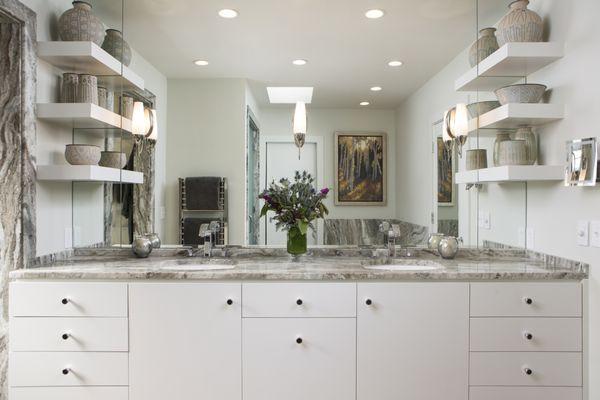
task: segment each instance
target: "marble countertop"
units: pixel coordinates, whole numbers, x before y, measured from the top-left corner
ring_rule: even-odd
[[[580,280],[588,278],[588,266],[580,263],[528,255],[524,252],[495,250],[481,251],[462,251],[455,260],[444,260],[423,250],[416,250],[401,257],[391,259],[369,250],[335,248],[328,251],[314,249],[309,255],[294,259],[279,251],[235,251],[208,259],[198,256],[185,258],[173,251],[163,250],[146,259],[133,258],[125,251],[98,250],[76,255],[68,259],[10,273],[11,280],[34,279],[45,280],[49,279],[66,280],[71,279],[94,280],[308,280],[381,280],[404,281],[439,280]]]

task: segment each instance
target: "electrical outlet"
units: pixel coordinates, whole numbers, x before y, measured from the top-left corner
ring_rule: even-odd
[[[600,247],[600,221],[592,221],[590,224],[590,245],[594,247]]]
[[[478,227],[482,229],[485,229],[490,230],[491,228],[491,217],[490,212],[488,212],[480,211],[478,215]]]
[[[577,239],[577,245],[585,247],[589,246],[589,222],[587,221],[579,221],[577,224],[577,233],[576,231]]]
[[[64,245],[65,249],[69,249],[73,247],[73,232],[71,227],[66,227],[64,230]]]

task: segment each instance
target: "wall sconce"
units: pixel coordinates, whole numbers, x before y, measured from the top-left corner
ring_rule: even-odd
[[[452,148],[455,142],[457,143],[459,156],[462,156],[462,147],[466,144],[469,130],[469,122],[467,106],[463,103],[459,103],[453,108],[445,112],[443,122],[443,130],[442,134],[445,145],[448,149]]]
[[[296,105],[293,120],[293,131],[294,139],[295,143],[299,150],[299,160],[300,158],[300,151],[303,146],[304,145],[307,131],[307,117],[306,106],[304,102],[297,102]]]
[[[156,111],[145,107],[143,102],[137,101],[134,103],[132,119],[132,133],[135,135],[144,136],[150,139],[157,140],[157,126]]]

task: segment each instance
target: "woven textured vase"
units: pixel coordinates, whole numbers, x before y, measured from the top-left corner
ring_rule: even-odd
[[[495,34],[496,28],[485,28],[480,31],[480,37],[471,47],[469,53],[469,62],[471,67],[475,67],[479,63],[488,57],[500,48]]]
[[[512,42],[541,42],[543,39],[543,22],[541,17],[536,13],[527,8],[529,0],[519,0],[511,3],[509,7],[510,9],[509,13],[503,17],[498,26],[497,35],[499,46]]]
[[[58,24],[58,28],[60,39],[64,41],[91,41],[101,46],[104,37],[104,29],[101,20],[93,14],[92,7],[89,3],[82,1],[73,1],[73,8],[63,13],[59,19]]]

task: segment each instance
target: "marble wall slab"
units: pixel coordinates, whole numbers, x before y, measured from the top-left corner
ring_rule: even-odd
[[[0,155],[0,200],[0,234],[4,240],[0,252],[0,400],[7,400],[8,300],[8,281],[9,271],[26,267],[35,255],[35,147],[36,140],[35,123],[36,70],[37,65],[36,50],[36,14],[17,0],[0,0],[0,85]]]
[[[446,235],[457,237],[459,236],[458,221],[457,219],[447,219],[445,220],[438,220],[438,233],[442,233]]]
[[[379,226],[383,219],[325,219],[324,226],[324,245],[384,245],[384,235],[379,230]],[[403,221],[391,219],[385,219],[390,223],[400,225],[401,237],[397,244],[404,246],[414,246],[425,245],[427,242],[429,231],[427,227],[417,225]]]

